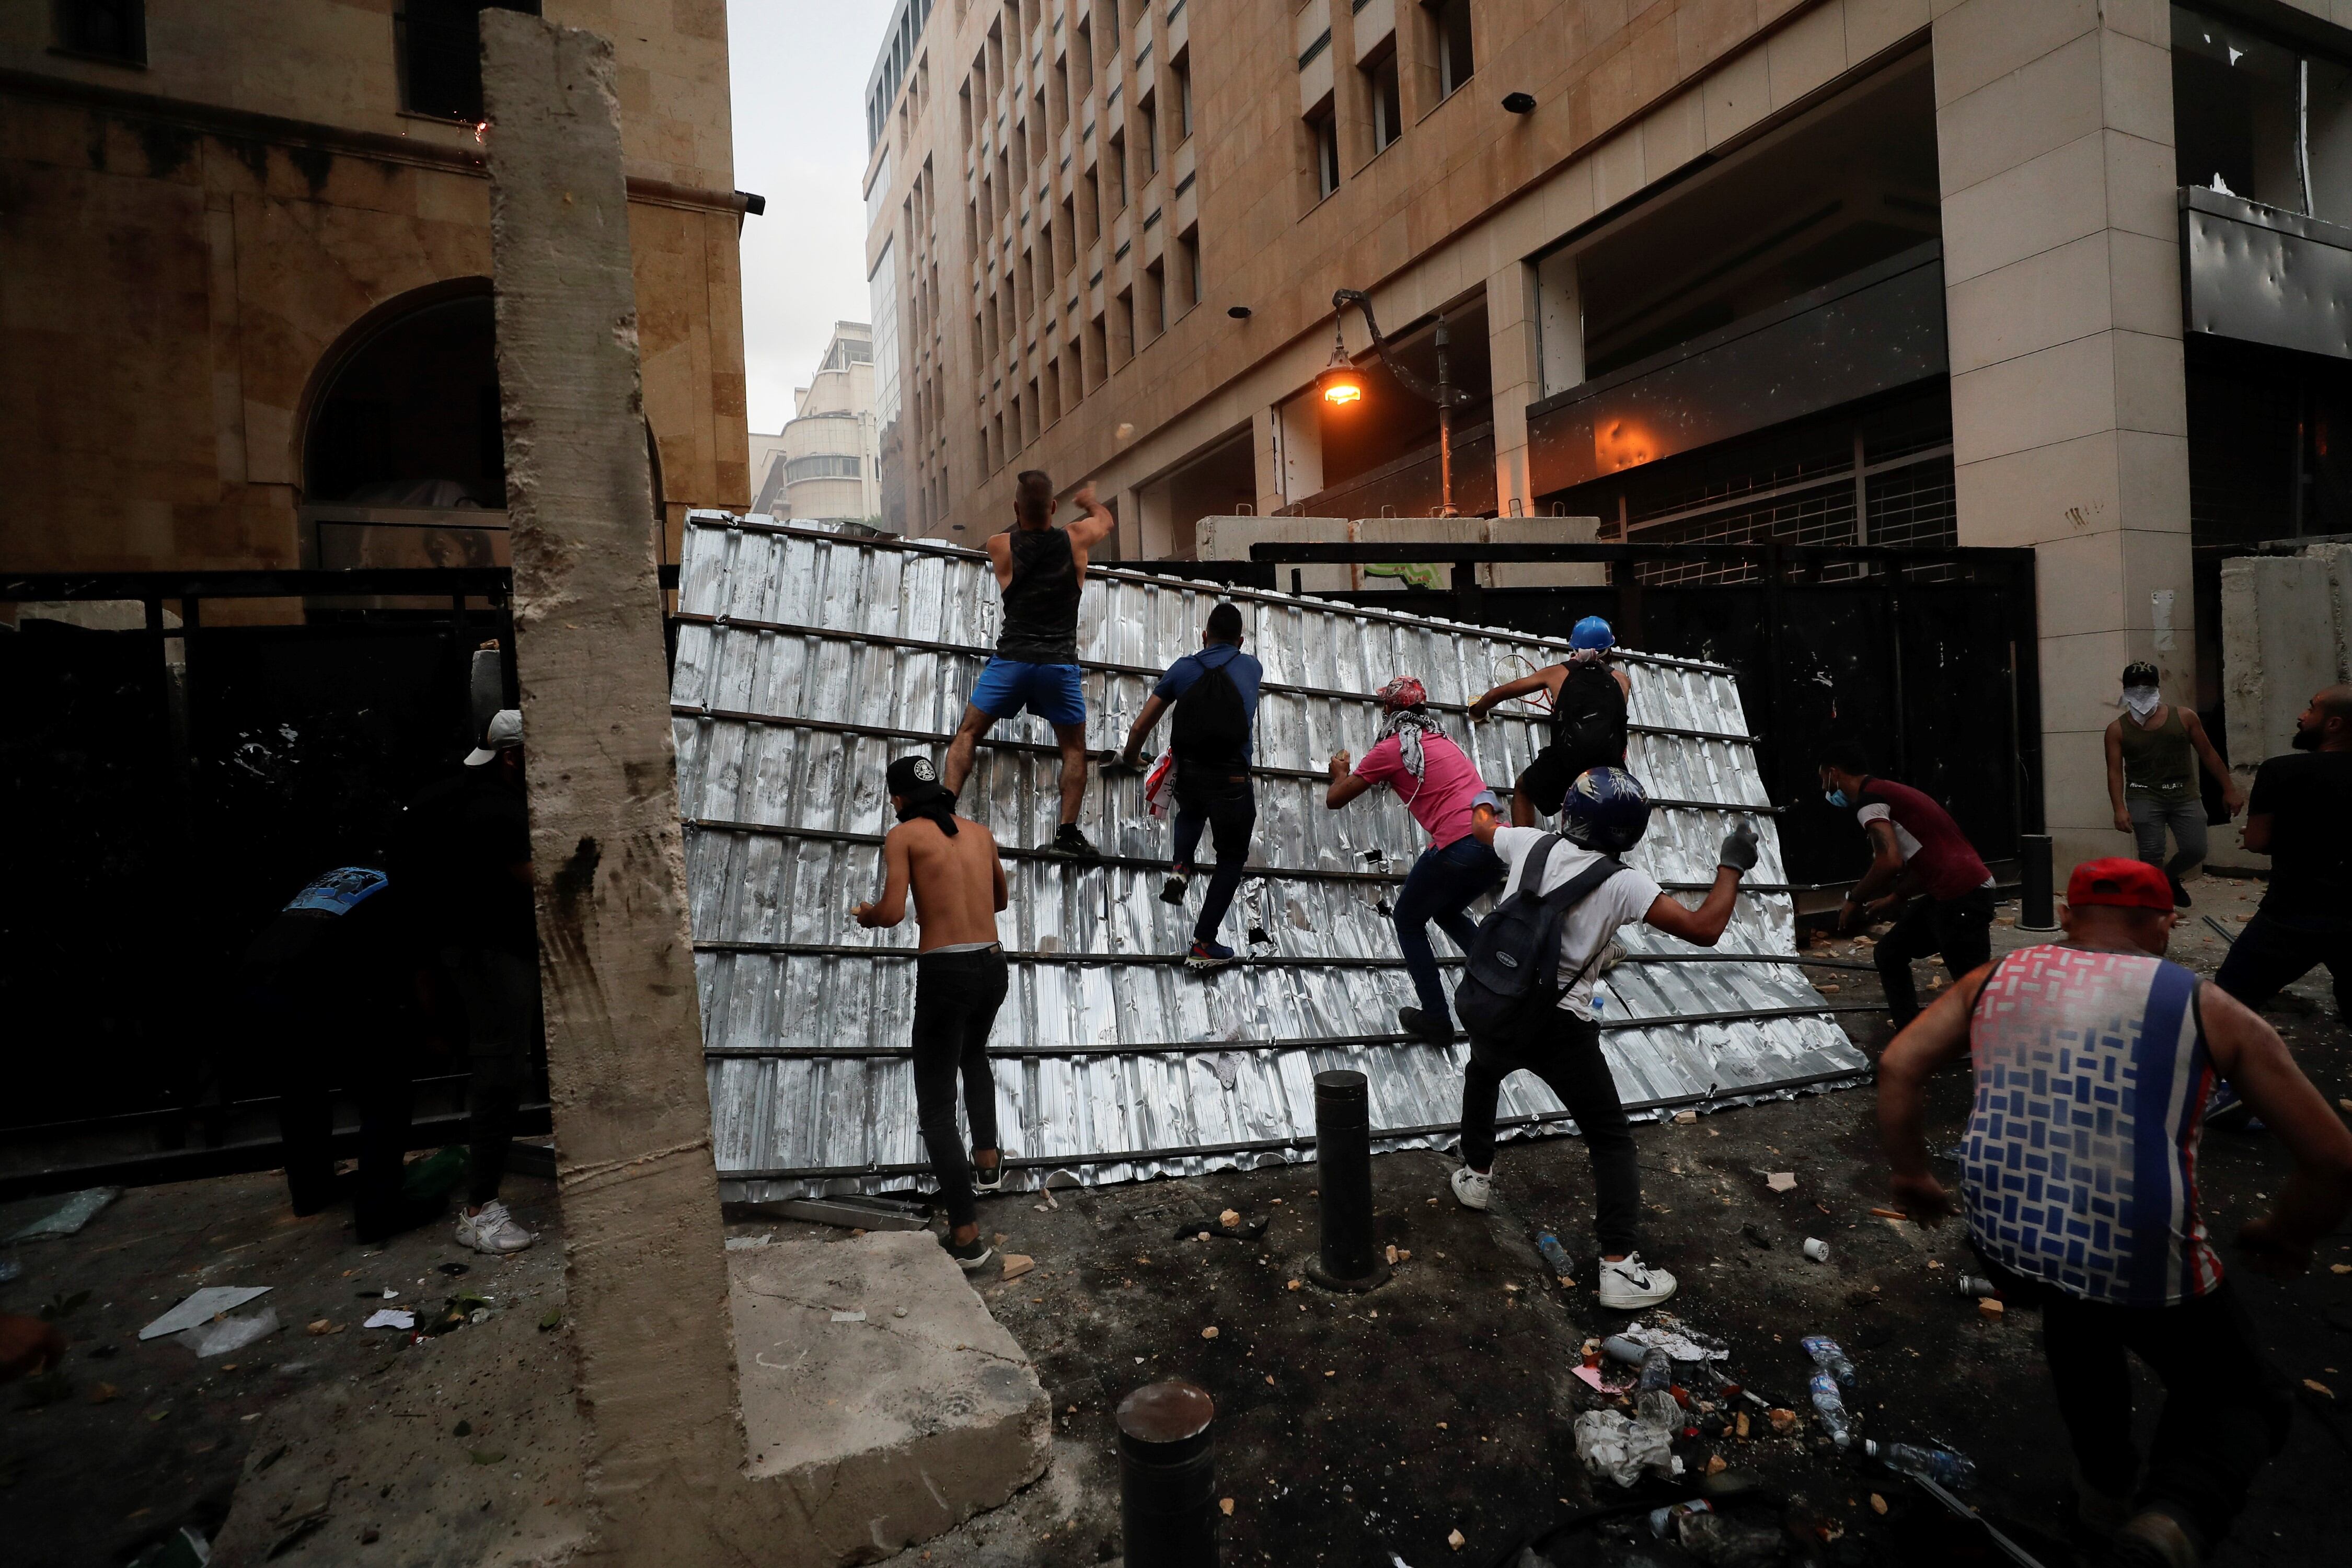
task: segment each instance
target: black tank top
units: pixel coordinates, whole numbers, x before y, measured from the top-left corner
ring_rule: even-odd
[[[1076,662],[1076,637],[1082,586],[1067,533],[1056,526],[1029,531],[1016,527],[1009,534],[1013,580],[1003,590],[1003,621],[996,652],[1004,658],[1030,663],[1073,664]]]
[[[1572,662],[1555,701],[1552,718],[1553,745],[1562,749],[1565,761],[1578,772],[1598,765],[1622,766],[1625,761],[1628,712],[1625,698],[1608,665],[1600,661]]]

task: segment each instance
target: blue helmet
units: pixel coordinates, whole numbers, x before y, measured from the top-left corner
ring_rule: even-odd
[[[1579,776],[1567,793],[1560,813],[1562,835],[1582,847],[1605,854],[1618,854],[1636,844],[1645,833],[1652,807],[1641,783],[1622,769],[1605,765],[1590,769]]]
[[[1570,641],[1571,648],[1578,650],[1601,650],[1613,647],[1615,642],[1612,629],[1607,620],[1598,616],[1590,616],[1580,620],[1573,628]]]

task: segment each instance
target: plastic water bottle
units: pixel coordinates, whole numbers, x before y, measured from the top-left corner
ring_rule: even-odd
[[[1641,1392],[1670,1390],[1674,1384],[1673,1361],[1664,1349],[1649,1346],[1642,1359],[1637,1388]]]
[[[1602,1352],[1611,1360],[1631,1365],[1640,1365],[1649,1352],[1650,1347],[1622,1335],[1612,1335],[1602,1342]]]
[[[1675,1537],[1677,1521],[1688,1514],[1713,1511],[1710,1502],[1702,1497],[1653,1510],[1647,1517],[1655,1536],[1670,1539]]]
[[[1570,1258],[1555,1235],[1544,1232],[1536,1239],[1538,1251],[1556,1276],[1565,1279],[1571,1276],[1572,1268]]]
[[[1839,1448],[1850,1447],[1853,1438],[1852,1417],[1844,1406],[1837,1384],[1832,1373],[1825,1370],[1817,1370],[1811,1378],[1811,1400],[1824,1430]]]
[[[1944,1449],[1902,1443],[1882,1444],[1866,1439],[1863,1446],[1866,1454],[1902,1474],[1928,1478],[1945,1486],[1964,1488],[1973,1484],[1974,1465],[1962,1456]]]
[[[1806,1336],[1801,1343],[1819,1367],[1831,1373],[1842,1390],[1850,1394],[1855,1389],[1857,1373],[1853,1364],[1835,1341],[1828,1336]]]

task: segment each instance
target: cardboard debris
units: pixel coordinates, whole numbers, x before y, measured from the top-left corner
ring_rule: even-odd
[[[1770,1173],[1767,1177],[1767,1185],[1769,1190],[1777,1193],[1792,1191],[1797,1184],[1794,1173]]]
[[[1002,1255],[1003,1266],[1002,1278],[1006,1280],[1015,1279],[1031,1271],[1034,1267],[1034,1259],[1032,1256],[1006,1253]]]
[[[389,1328],[399,1330],[414,1330],[415,1323],[415,1314],[412,1310],[388,1308],[377,1310],[365,1321],[362,1327],[370,1329]]]

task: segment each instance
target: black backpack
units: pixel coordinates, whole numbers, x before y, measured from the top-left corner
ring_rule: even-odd
[[[1477,928],[1455,995],[1456,1011],[1472,1037],[1500,1037],[1535,1008],[1554,1006],[1581,976],[1581,971],[1563,984],[1558,979],[1562,925],[1570,910],[1625,868],[1607,855],[1550,893],[1537,896],[1552,854],[1562,839],[1549,833],[1530,850],[1523,865],[1517,890],[1498,905]],[[1588,970],[1606,946],[1603,942],[1586,964]]]
[[[1243,764],[1248,753],[1249,717],[1237,687],[1225,668],[1240,655],[1237,648],[1215,666],[1203,662],[1204,673],[1177,700],[1171,730],[1171,747],[1180,763],[1193,767]]]
[[[1605,663],[1595,660],[1571,663],[1553,706],[1552,744],[1565,750],[1578,773],[1599,765],[1622,765],[1625,757],[1628,715],[1626,698]]]

